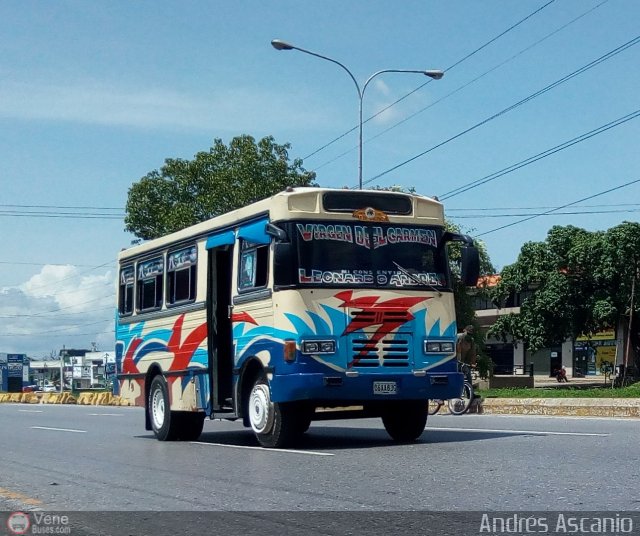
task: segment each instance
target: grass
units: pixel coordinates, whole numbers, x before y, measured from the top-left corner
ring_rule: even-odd
[[[516,388],[486,389],[478,391],[479,395],[485,398],[640,398],[640,382],[627,387],[614,389],[609,386],[580,388],[579,386],[573,386],[563,385],[560,387],[536,388]]]

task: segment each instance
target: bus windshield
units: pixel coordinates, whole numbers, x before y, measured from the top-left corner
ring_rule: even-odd
[[[442,240],[443,228],[375,222],[321,222],[292,222],[286,225],[295,252],[294,257],[296,265],[292,271],[293,284],[301,287],[310,286],[398,288],[448,288],[448,270],[445,250]]]

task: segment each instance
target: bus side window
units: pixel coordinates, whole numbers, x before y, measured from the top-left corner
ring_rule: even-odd
[[[141,312],[157,309],[162,306],[162,283],[164,270],[163,259],[161,257],[138,264],[137,293],[137,310]]]
[[[132,266],[122,268],[120,272],[119,295],[119,303],[118,307],[120,316],[124,316],[132,314],[133,310],[134,284],[134,267]]]
[[[179,304],[194,301],[196,297],[196,278],[197,250],[196,246],[192,246],[180,250],[169,253],[167,267],[167,282],[168,286],[167,293],[167,305]]]
[[[268,276],[268,245],[260,245],[242,241],[239,266],[239,275],[238,288],[240,292],[253,290],[266,287]]]

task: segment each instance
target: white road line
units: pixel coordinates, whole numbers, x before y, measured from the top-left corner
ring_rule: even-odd
[[[124,415],[122,414],[104,413],[90,413],[89,416],[114,416],[119,417]]]
[[[18,412],[38,413],[43,413],[43,410],[25,410],[19,409]]]
[[[223,447],[241,449],[257,450],[263,452],[288,453],[308,455],[323,456],[334,456],[334,453],[329,453],[310,451],[283,449],[266,448],[255,446],[249,446],[233,445],[216,443],[202,442],[190,442],[193,444]]]
[[[86,433],[86,431],[84,430],[71,429],[59,428],[49,427],[35,426],[30,427],[33,429],[37,429],[55,431],[71,432],[76,433]]]
[[[480,432],[503,433],[513,433],[535,435],[559,435],[582,436],[586,436],[607,437],[612,434],[606,433],[591,433],[569,432],[542,431],[524,430],[496,429],[470,428],[439,427],[434,427],[428,426],[426,430],[453,431]]]

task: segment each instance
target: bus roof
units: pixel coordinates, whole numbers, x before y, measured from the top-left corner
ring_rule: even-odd
[[[362,193],[392,196],[411,200],[412,210],[411,215],[389,215],[389,222],[408,223],[408,218],[414,223],[421,223],[427,225],[444,225],[444,206],[436,199],[414,194],[381,190],[354,190],[308,187],[298,188],[289,188],[270,197],[169,234],[122,250],[117,257],[122,260],[131,257],[138,256],[170,244],[178,243],[199,237],[204,237],[212,232],[235,227],[240,223],[267,216],[273,222],[292,219],[304,219],[345,220],[345,212],[327,212],[322,210],[322,199],[324,194],[332,192],[342,192],[356,196]]]

